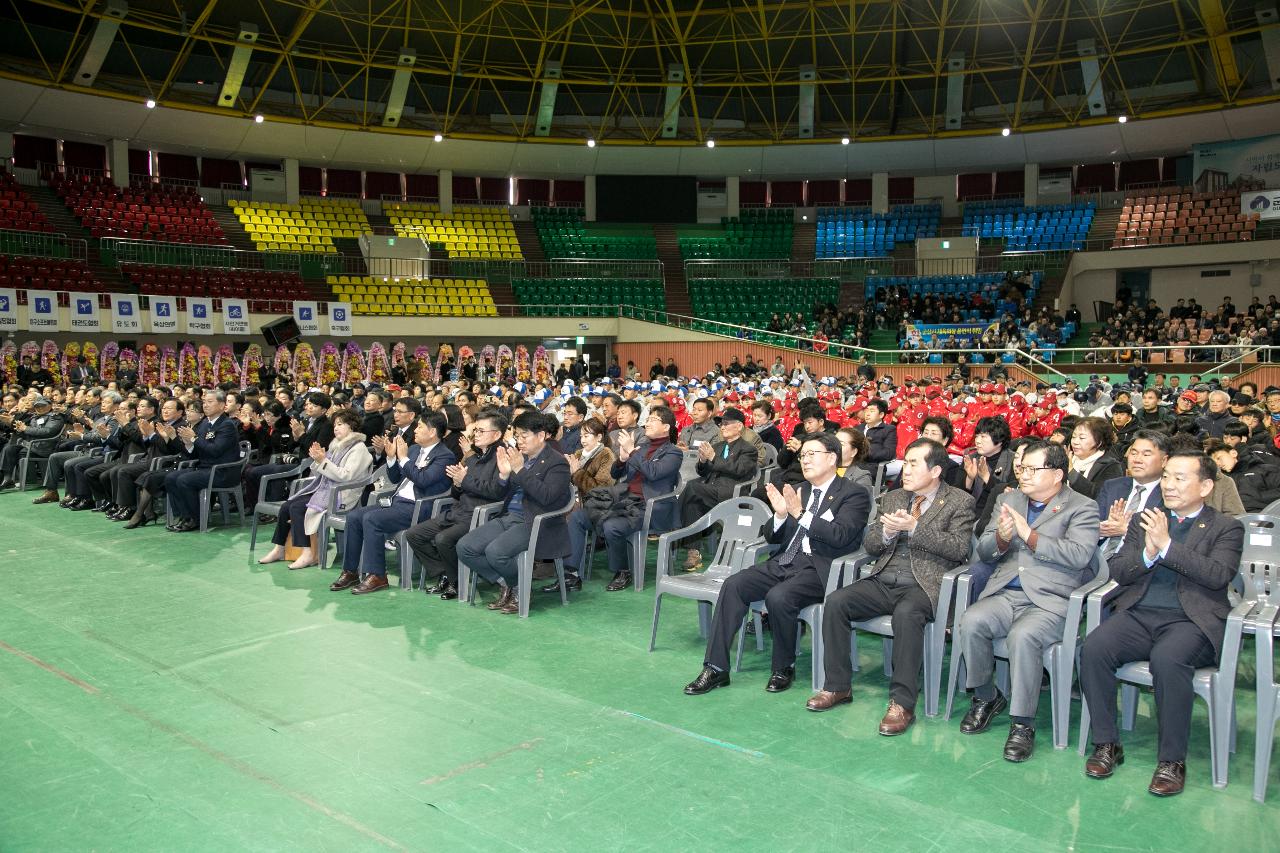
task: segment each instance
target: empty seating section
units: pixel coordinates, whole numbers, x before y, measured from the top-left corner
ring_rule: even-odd
[[[117,238],[195,244],[224,244],[228,242],[221,228],[194,188],[155,184],[118,188],[107,177],[53,173],[49,178],[51,186],[93,238]]]
[[[98,292],[111,289],[103,287],[83,260],[74,260],[47,258],[13,257],[0,255],[0,286],[5,288],[61,290],[79,292]]]
[[[392,279],[368,276],[331,275],[326,278],[337,299],[352,302],[352,313],[364,315],[406,316],[419,315],[482,317],[497,316],[497,310],[485,279],[437,278],[428,279],[406,278]]]
[[[1112,248],[1248,241],[1254,238],[1260,213],[1243,214],[1240,209],[1239,191],[1197,192],[1187,190],[1127,197],[1115,230]]]
[[[665,295],[663,282],[658,279],[600,279],[578,278],[554,279],[517,278],[512,281],[513,290],[519,303],[530,307],[528,312],[529,316],[616,316],[617,306],[629,307],[657,311],[665,310]]]
[[[864,296],[867,303],[885,306],[885,292],[896,287],[899,297],[931,296],[956,298],[970,307],[960,309],[967,321],[988,319],[1006,311],[1016,312],[1016,304],[1002,302],[999,296],[1010,280],[1007,275],[1017,278],[1019,273],[994,272],[967,275],[917,276],[868,276],[864,282]],[[1043,272],[1030,272],[1031,282],[1025,297],[1027,304],[1033,303],[1042,283]]]
[[[941,205],[894,205],[887,214],[875,214],[868,208],[819,208],[816,241],[816,258],[857,257],[879,257],[892,255],[898,243],[913,243],[917,238],[937,236],[941,214]]]
[[[694,279],[689,282],[689,289],[694,315],[699,318],[760,328],[766,328],[774,314],[795,313],[812,318],[815,306],[838,302],[840,285],[836,278],[758,279],[722,279]],[[810,332],[814,324],[810,322]]]
[[[286,252],[338,253],[334,238],[356,239],[372,230],[365,213],[357,200],[304,198],[298,206],[272,202],[229,201],[230,206],[259,251]]]
[[[683,259],[722,259],[789,258],[791,253],[794,214],[791,208],[744,210],[740,217],[723,217],[719,227],[713,226],[681,227],[677,232],[679,246]]]
[[[1006,251],[1074,251],[1082,249],[1094,216],[1094,203],[1059,205],[1046,205],[1027,207],[1014,199],[965,203],[962,233],[967,236],[1004,239]]]
[[[605,226],[584,222],[582,208],[533,207],[532,211],[533,219],[545,257],[549,259],[572,258],[626,259],[648,259],[657,257],[656,241],[651,229],[646,226],[611,225]]]
[[[298,273],[221,269],[209,269],[122,264],[120,270],[145,295],[165,295],[243,298],[250,300],[250,310],[260,312],[290,312],[292,299],[310,299],[310,292]]]
[[[430,244],[443,244],[451,258],[519,260],[523,258],[510,215],[505,207],[455,205],[453,215],[443,215],[437,203],[417,203],[389,202],[384,205],[384,212],[399,236],[420,238]]]
[[[8,171],[0,171],[0,229],[31,231],[49,233],[54,233],[54,229],[36,201],[32,200],[24,189]]]

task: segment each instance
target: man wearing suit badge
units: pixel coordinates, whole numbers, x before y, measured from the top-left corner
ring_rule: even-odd
[[[1229,605],[1228,590],[1238,570],[1245,534],[1241,522],[1204,504],[1217,476],[1216,466],[1207,456],[1192,452],[1174,452],[1166,462],[1161,481],[1164,507],[1150,507],[1132,518],[1121,550],[1109,560],[1110,576],[1120,587],[1112,599],[1114,614],[1087,637],[1080,657],[1080,682],[1090,713],[1093,750],[1084,770],[1091,778],[1108,778],[1125,758],[1116,725],[1116,669],[1127,662],[1149,660],[1155,695],[1159,731],[1158,762],[1148,790],[1157,797],[1180,794],[1185,784],[1185,763],[1194,695],[1193,680],[1196,668],[1212,666],[1220,659]]]
[[[207,485],[211,466],[238,461],[240,453],[238,424],[232,419],[225,416],[226,393],[219,389],[205,391],[202,401],[204,417],[194,428],[184,425],[177,428],[177,438],[182,442],[184,458],[197,460],[195,467],[170,471],[165,476],[165,490],[175,520],[166,529],[172,532],[189,532],[198,529],[198,492]],[[240,474],[232,468],[220,471],[215,487],[228,487],[234,485]]]
[[[881,516],[871,524],[863,541],[864,550],[876,559],[872,575],[834,592],[825,602],[823,621],[825,688],[806,703],[810,711],[824,711],[851,700],[851,622],[892,615],[893,639],[891,702],[878,730],[882,736],[902,735],[914,721],[919,675],[923,660],[925,626],[935,615],[943,575],[960,565],[969,555],[975,503],[971,495],[942,481],[947,452],[943,445],[922,437],[907,446],[902,471],[902,487],[887,494],[881,502]]]
[[[498,475],[506,490],[503,513],[462,537],[457,544],[458,559],[481,577],[502,587],[499,598],[486,607],[506,614],[519,614],[517,557],[528,548],[534,516],[564,508],[568,503],[572,487],[568,463],[563,455],[547,445],[547,440],[560,426],[553,416],[526,410],[515,417],[512,426],[518,448],[498,447],[495,452]],[[540,531],[536,559],[549,560],[567,556],[571,550],[565,516],[557,516],[546,521]]]
[[[387,458],[386,471],[388,481],[399,486],[389,506],[362,506],[348,511],[343,536],[343,571],[330,587],[331,591],[340,591],[354,587],[351,594],[362,595],[387,588],[385,541],[411,525],[415,502],[421,498],[446,492],[452,486],[446,469],[456,461],[456,456],[440,441],[447,428],[445,416],[441,412],[428,411],[416,420],[411,447],[401,435],[385,445]],[[422,517],[430,517],[430,505],[424,507]]]
[[[835,436],[824,433],[807,436],[798,453],[805,479],[798,490],[787,484],[781,491],[770,482],[765,489],[775,517],[765,524],[764,532],[770,544],[782,546],[782,550],[766,562],[740,571],[726,579],[714,611],[702,672],[685,689],[685,694],[700,695],[729,684],[729,648],[752,602],[764,599],[769,612],[773,640],[772,673],[765,690],[776,693],[788,689],[794,680],[798,613],[805,607],[823,600],[832,559],[856,550],[861,545],[870,510],[870,496],[864,487],[836,475],[841,448]]]
[[[1147,508],[1163,506],[1160,484],[1163,468],[1171,449],[1169,436],[1162,432],[1144,429],[1136,432],[1126,453],[1127,476],[1112,478],[1102,483],[1096,498],[1101,521],[1100,534],[1103,538],[1103,554],[1108,557],[1118,551],[1124,541],[1131,519]]]
[[[985,732],[996,714],[1008,707],[1011,715],[1010,731],[1003,753],[1007,761],[1027,761],[1034,749],[1034,719],[1040,694],[1043,649],[1061,639],[1070,593],[1090,579],[1099,536],[1099,516],[1096,502],[1067,487],[1069,464],[1064,447],[1044,441],[1027,446],[1019,474],[1019,490],[997,497],[991,518],[977,545],[978,560],[997,565],[978,601],[961,618],[956,643],[967,667],[967,687],[974,690],[971,708],[961,723],[962,734]],[[1012,693],[1007,700],[994,686],[994,640],[1006,637]]]

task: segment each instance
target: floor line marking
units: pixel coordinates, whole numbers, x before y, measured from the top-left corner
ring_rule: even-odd
[[[622,709],[617,709],[617,713],[639,720],[650,723],[671,732],[695,739],[708,744],[746,755],[753,758],[766,758],[767,754],[704,735],[657,720],[632,712]]]
[[[0,641],[0,649],[22,658],[35,665],[71,683],[90,695],[96,694],[100,692],[98,688],[83,681],[58,668],[53,666],[26,652]]]
[[[505,756],[521,750],[530,750],[543,741],[543,738],[535,738],[488,755],[476,760],[462,764],[443,774],[424,779],[420,784],[425,785],[430,785],[445,781],[475,769],[486,767],[492,762]]]

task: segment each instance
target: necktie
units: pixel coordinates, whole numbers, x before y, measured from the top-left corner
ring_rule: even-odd
[[[1140,484],[1135,484],[1134,491],[1126,507],[1126,513],[1131,515],[1136,513],[1144,506],[1144,497],[1147,487]]]
[[[807,531],[807,527],[799,527],[779,561],[780,566],[790,566],[796,555],[800,550]],[[808,512],[813,513],[817,510],[821,494],[820,490],[814,489],[812,494]]]
[[[911,512],[913,518],[917,519],[921,516],[923,507],[925,500],[924,496],[916,496],[913,501]]]

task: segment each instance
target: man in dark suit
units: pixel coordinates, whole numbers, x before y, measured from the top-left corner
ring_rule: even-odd
[[[70,369],[68,378],[70,383],[74,385],[85,385],[97,381],[97,376],[96,372],[87,362],[85,356],[81,355],[76,357],[74,366]]]
[[[1164,433],[1154,430],[1138,430],[1126,454],[1128,476],[1112,478],[1102,484],[1096,497],[1100,519],[1100,535],[1103,539],[1104,555],[1108,556],[1119,550],[1133,516],[1139,514],[1146,508],[1163,506],[1160,487],[1162,471],[1171,449],[1169,437]]]
[[[737,408],[728,408],[722,416],[720,429],[721,441],[699,443],[696,451],[698,459],[695,469],[699,479],[688,483],[680,494],[679,503],[682,527],[694,523],[721,502],[731,497],[735,487],[754,478],[758,470],[758,452],[744,439],[745,417]],[[684,567],[686,571],[692,571],[702,564],[701,549],[690,547]]]
[[[456,599],[458,566],[457,543],[469,531],[473,511],[478,506],[502,499],[506,493],[506,484],[499,479],[495,452],[507,428],[506,418],[495,411],[478,418],[472,431],[471,442],[474,454],[462,462],[456,462],[445,470],[452,482],[455,503],[437,517],[423,521],[408,529],[406,542],[423,566],[424,588],[425,578],[436,577],[437,583],[426,590],[428,594],[435,594],[446,600]]]
[[[973,496],[942,481],[947,452],[945,446],[923,437],[907,446],[902,473],[902,487],[887,494],[880,505],[881,515],[869,528],[862,547],[877,560],[871,575],[833,593],[825,602],[822,625],[825,674],[824,689],[809,700],[808,709],[821,712],[851,700],[851,622],[892,615],[893,639],[891,702],[878,730],[882,736],[902,735],[913,722],[924,648],[924,628],[936,613],[943,575],[960,565],[969,555],[974,512]]]
[[[1238,571],[1245,534],[1240,522],[1205,505],[1217,473],[1213,461],[1197,452],[1174,452],[1165,464],[1161,485],[1165,507],[1152,507],[1133,517],[1122,548],[1109,562],[1111,577],[1120,587],[1113,600],[1114,614],[1087,637],[1080,657],[1080,682],[1090,713],[1094,750],[1084,769],[1091,778],[1108,778],[1124,757],[1116,724],[1116,669],[1127,662],[1149,660],[1155,695],[1159,734],[1158,763],[1148,790],[1157,797],[1180,794],[1185,784],[1185,763],[1194,695],[1193,680],[1196,668],[1211,666],[1220,659],[1229,604],[1228,589]]]
[[[352,588],[352,594],[363,595],[387,588],[385,543],[387,539],[410,527],[416,500],[442,493],[451,485],[446,469],[456,461],[456,455],[440,441],[447,429],[445,416],[439,411],[428,411],[417,420],[412,445],[399,435],[387,449],[386,475],[392,484],[399,485],[388,506],[361,506],[347,512],[343,543],[343,570],[330,588],[332,592]],[[431,508],[427,504],[423,514],[429,517]]]
[[[499,446],[495,451],[498,475],[505,488],[504,508],[500,515],[462,537],[457,544],[458,559],[483,578],[501,586],[500,596],[487,607],[505,614],[519,614],[517,557],[528,548],[534,516],[564,508],[569,501],[572,485],[567,459],[548,445],[548,438],[554,434],[558,425],[553,417],[534,411],[526,411],[516,416],[512,424],[517,449]],[[545,560],[565,557],[571,552],[566,519],[558,515],[544,523],[540,530],[536,559]]]
[[[363,412],[361,430],[370,444],[377,437],[384,434],[387,428],[386,419],[383,412],[384,400],[384,392],[378,389],[371,389],[363,395]]]
[[[370,448],[376,465],[381,463],[387,455],[387,451],[393,444],[396,438],[400,437],[407,444],[412,444],[416,428],[416,421],[422,412],[422,405],[419,400],[411,397],[403,397],[395,400],[391,408],[384,413],[387,425],[381,434],[376,435],[371,442]]]
[[[132,486],[121,481],[123,498],[116,501],[123,506],[133,506],[133,512],[128,515],[116,514],[115,520],[128,520],[123,529],[135,529],[156,519],[152,507],[153,497],[164,492],[168,469],[151,470],[152,463],[157,459],[182,455],[183,450],[182,441],[177,434],[177,429],[187,422],[187,413],[183,403],[175,398],[169,398],[161,406],[160,416],[153,425],[140,424],[146,455],[145,466],[137,471]],[[132,505],[126,502],[130,495],[134,496]]]
[[[177,438],[182,442],[184,458],[196,460],[195,468],[172,470],[165,475],[165,490],[175,520],[166,529],[172,532],[187,532],[198,530],[198,494],[208,484],[209,470],[212,466],[236,462],[240,457],[238,424],[225,415],[226,393],[218,388],[204,392],[202,403],[205,417],[193,428],[184,424],[176,429]],[[239,473],[233,469],[223,469],[214,483],[215,487],[228,487],[237,483]]]
[[[799,452],[806,482],[798,490],[788,485],[781,490],[769,483],[766,491],[775,516],[763,528],[770,544],[782,546],[782,550],[765,563],[742,570],[726,579],[713,614],[712,624],[701,674],[684,688],[687,695],[698,695],[729,684],[729,648],[752,602],[764,599],[769,612],[773,638],[772,673],[765,690],[778,693],[789,688],[794,680],[798,613],[806,606],[823,601],[831,561],[859,548],[870,512],[870,497],[865,488],[836,475],[841,449],[835,437],[824,433],[808,437]]]

